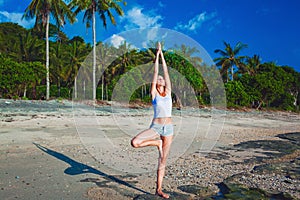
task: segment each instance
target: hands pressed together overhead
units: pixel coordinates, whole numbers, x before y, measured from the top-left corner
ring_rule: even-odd
[[[157,53],[161,53],[162,51],[161,47],[161,43],[159,41],[157,44]]]

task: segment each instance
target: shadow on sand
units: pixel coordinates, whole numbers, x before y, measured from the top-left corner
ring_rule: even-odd
[[[90,173],[102,176],[102,178],[106,179],[108,181],[117,183],[133,189],[143,193],[146,194],[151,194],[147,192],[130,184],[127,182],[120,179],[116,177],[105,173],[101,171],[84,164],[76,161],[61,153],[54,151],[36,143],[33,143],[35,146],[44,152],[56,158],[69,164],[71,166],[64,170],[64,173],[70,175],[77,175],[86,173]],[[81,181],[82,182],[92,182],[97,183],[96,179],[86,179]]]

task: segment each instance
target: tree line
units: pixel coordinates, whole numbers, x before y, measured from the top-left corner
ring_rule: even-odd
[[[2,75],[0,82],[0,96],[3,98],[46,99],[46,77],[45,56],[45,39],[43,36],[43,30],[34,28],[28,30],[14,23],[0,23],[0,71]],[[49,79],[51,84],[50,91],[50,97],[55,98],[72,98],[72,94],[76,88],[76,77],[81,66],[88,56],[93,49],[92,45],[84,41],[80,36],[76,36],[70,39],[60,30],[54,25],[50,24],[49,28],[50,48]],[[98,48],[96,57],[97,71],[108,61],[110,55],[118,55],[103,73],[97,84],[97,94],[96,98],[100,100],[111,100],[111,96],[115,85],[122,76],[122,75],[140,65],[147,63],[152,63],[155,57],[156,48],[137,50],[125,42],[117,48],[106,43],[100,42],[96,44]],[[191,83],[198,94],[203,93],[206,89],[201,75],[186,58],[202,60],[191,56],[198,50],[182,46],[171,53],[166,53],[166,62],[171,66],[186,77]],[[146,84],[133,93],[132,99],[141,99],[144,101],[149,101],[149,85]],[[151,46],[156,47],[153,41]],[[150,73],[148,71],[143,73]],[[183,52],[184,54],[178,52]]]
[[[276,108],[287,110],[299,110],[300,96],[300,73],[296,71],[291,66],[279,66],[273,62],[261,63],[261,58],[257,55],[251,56],[253,57],[239,55],[241,50],[248,47],[247,45],[239,42],[233,47],[224,41],[225,50],[217,49],[214,51],[221,56],[214,59],[219,68],[224,82],[227,95],[227,105],[231,107],[234,106],[240,106],[253,107],[259,109],[263,107]]]
[[[155,54],[155,48],[139,50],[132,48],[125,42],[117,48],[100,42],[96,43],[95,30],[93,25],[93,44],[86,43],[81,36],[77,36],[70,39],[61,29],[67,17],[72,24],[75,15],[84,10],[84,21],[87,27],[95,23],[97,12],[105,28],[107,24],[106,16],[115,25],[115,21],[111,9],[115,10],[118,15],[122,15],[123,11],[118,4],[123,1],[72,1],[68,6],[62,1],[56,5],[47,4],[47,0],[33,0],[25,11],[24,18],[36,18],[35,26],[29,30],[13,23],[0,23],[0,72],[1,76],[0,83],[0,97],[5,98],[41,99],[58,98],[72,98],[72,93],[76,92],[76,77],[85,58],[92,51],[93,76],[91,77],[93,84],[91,88],[93,93],[93,99],[110,100],[114,87],[123,74],[142,64],[152,62]],[[210,94],[202,75],[194,66],[198,65],[205,73],[205,69],[214,68],[219,69],[225,85],[227,105],[230,107],[275,108],[295,111],[299,109],[300,95],[300,73],[288,66],[278,66],[274,63],[262,63],[259,56],[240,56],[241,51],[248,45],[238,42],[234,47],[224,41],[225,49],[216,49],[215,52],[218,57],[214,59],[216,66],[207,66],[200,57],[194,56],[198,50],[179,44],[174,52],[165,52],[167,64],[175,69],[187,79],[193,87],[198,101],[202,105],[211,105]],[[126,52],[115,59],[103,74],[97,84],[96,73],[99,67],[99,61],[97,61],[96,48],[100,44],[104,50],[101,59],[105,59],[105,54],[113,54],[119,51]],[[149,102],[149,85],[145,84],[136,90],[130,100],[139,100]],[[50,13],[56,20],[56,24],[51,24],[49,20]],[[177,87],[184,89],[179,82]],[[46,3],[38,5],[39,1]]]

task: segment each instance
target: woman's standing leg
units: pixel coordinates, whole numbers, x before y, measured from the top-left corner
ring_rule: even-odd
[[[163,178],[165,174],[165,170],[167,158],[169,154],[170,149],[173,137],[174,136],[161,136],[162,144],[162,152],[160,157],[159,160],[157,174],[157,182],[156,195],[158,195],[164,198],[169,198],[169,195],[162,192],[162,186]]]

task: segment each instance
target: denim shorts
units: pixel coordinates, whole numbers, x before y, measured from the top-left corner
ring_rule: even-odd
[[[173,135],[173,124],[159,124],[153,123],[150,125],[150,129],[154,130],[157,133],[161,136],[169,136]]]

